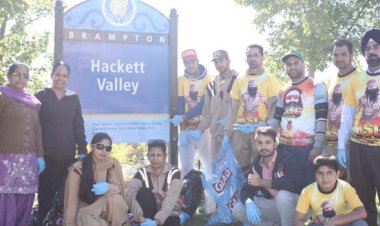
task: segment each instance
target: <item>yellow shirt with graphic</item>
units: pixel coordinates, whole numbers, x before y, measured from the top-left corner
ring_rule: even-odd
[[[272,97],[276,97],[279,90],[279,84],[276,78],[267,74],[265,71],[262,75],[246,75],[237,79],[236,80],[231,91],[231,98],[238,100],[240,102],[238,111],[235,123],[244,124],[249,123],[251,124],[256,123],[259,121],[263,121],[268,119],[268,100]]]
[[[337,185],[334,191],[328,194],[322,193],[318,188],[317,181],[311,184],[304,188],[299,197],[296,209],[298,212],[306,214],[310,208],[312,212],[312,220],[317,218],[321,221],[327,222],[329,220],[326,218],[331,218],[331,212],[334,211],[336,215],[343,215],[347,214],[351,212],[355,209],[363,206],[363,205],[358,196],[355,189],[351,185],[344,181],[338,179]]]
[[[203,79],[197,80],[192,80],[184,76],[178,78],[178,97],[184,97],[185,113],[189,111],[190,109],[195,107],[202,99],[207,91],[207,87],[208,83],[212,80],[212,75],[206,75]],[[198,127],[201,121],[201,111],[199,115],[190,119],[186,119],[181,125],[181,129],[194,129]],[[196,96],[192,96],[192,93],[196,93]]]
[[[338,131],[340,127],[341,117],[342,112],[343,108],[344,98],[347,92],[351,79],[360,75],[361,71],[357,69],[348,74],[342,77],[338,76],[334,76],[333,78],[326,81],[326,83],[328,90],[328,96],[329,94],[328,100],[329,104],[328,117],[328,122],[326,132],[326,143],[332,145],[337,144],[338,138]]]
[[[362,72],[360,75],[352,79],[345,98],[345,103],[350,105],[356,107],[356,114],[353,128],[351,138],[352,141],[366,145],[373,146],[380,146],[380,94],[379,90],[380,80],[380,75],[374,76],[369,76],[366,72]]]

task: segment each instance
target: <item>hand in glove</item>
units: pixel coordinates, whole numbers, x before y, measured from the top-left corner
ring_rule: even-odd
[[[79,154],[79,159],[82,160],[88,155],[85,154]]]
[[[183,224],[189,219],[190,219],[190,215],[185,212],[181,211],[179,216],[180,220],[180,224],[182,225]]]
[[[145,222],[144,222],[139,225],[144,226],[157,226],[156,222],[154,222],[156,221],[149,218],[146,218]]]
[[[38,157],[37,160],[38,169],[38,173],[40,174],[44,171],[45,167],[45,162],[43,158],[42,157]]]
[[[257,127],[257,125],[255,124],[234,124],[234,126],[233,130],[237,130],[243,133],[248,134],[254,132],[255,132],[255,131]]]
[[[191,134],[190,135],[189,131],[183,131],[179,133],[179,137],[180,147],[184,149],[187,149],[189,146],[189,138]]]
[[[199,141],[202,135],[202,132],[199,130],[194,130],[193,132],[192,130],[191,136],[194,140]]]
[[[101,182],[94,184],[91,190],[91,191],[95,193],[95,195],[101,195],[105,194],[108,190],[109,188],[109,184],[106,182]]]
[[[337,157],[340,164],[340,165],[346,169],[347,169],[347,153],[345,148],[338,148],[337,153]]]
[[[183,115],[174,115],[176,116],[172,116],[174,117],[170,119],[170,121],[174,126],[178,126],[180,123],[184,121]]]
[[[226,134],[223,138],[221,145],[222,145],[222,148],[226,149],[230,144],[230,140],[228,136]]]
[[[253,201],[251,199],[247,199],[245,202],[247,218],[250,223],[255,225],[260,223],[261,221],[261,215],[260,211]]]
[[[217,121],[217,123],[218,123],[222,126],[224,126],[226,121],[226,118],[223,118]]]

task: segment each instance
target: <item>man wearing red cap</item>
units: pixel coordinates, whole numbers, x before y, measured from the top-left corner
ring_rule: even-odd
[[[207,71],[203,65],[199,64],[198,58],[195,49],[189,49],[182,52],[182,57],[185,68],[184,75],[178,78],[178,99],[177,114],[169,121],[175,126],[181,125],[180,126],[181,131],[179,135],[179,140],[180,144],[179,148],[179,152],[181,167],[181,174],[183,178],[190,170],[194,168],[194,161],[196,152],[198,149],[201,160],[202,164],[208,174],[208,168],[211,164],[210,145],[210,136],[209,129],[199,136],[198,129],[202,119],[202,111],[204,102],[204,98],[208,84],[211,80],[211,76],[207,74]]]
[[[346,151],[348,143],[350,139],[349,156],[350,154],[349,163],[352,186],[356,189],[360,199],[363,203],[367,212],[367,220],[368,225],[377,225],[376,190],[379,198],[380,184],[380,119],[380,113],[378,109],[380,97],[379,89],[380,83],[380,29],[372,29],[365,32],[361,38],[360,43],[361,51],[366,60],[368,65],[368,69],[362,72],[360,76],[353,78],[348,88],[344,101],[341,125],[338,134],[338,152],[337,154],[339,162],[343,167],[347,168],[347,155]]]
[[[264,58],[263,51],[263,47],[254,43],[246,48],[246,61],[249,67],[244,76],[240,78],[236,79],[232,87],[231,94],[231,102],[229,105],[224,131],[222,146],[232,144],[235,156],[245,175],[249,173],[251,162],[257,155],[254,138],[252,134],[259,125],[266,125],[265,120],[272,117],[275,109],[276,97],[279,89],[279,85],[276,78],[267,74],[262,66]]]

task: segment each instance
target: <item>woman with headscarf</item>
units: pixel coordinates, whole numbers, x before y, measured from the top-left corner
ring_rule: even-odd
[[[25,90],[29,79],[29,70],[26,65],[14,63],[10,67],[7,73],[8,84],[0,87],[0,187],[0,225],[28,225],[34,199],[34,195],[38,188],[38,174],[44,170],[45,166],[43,155],[41,132],[38,113],[40,106],[40,102],[31,94]]]

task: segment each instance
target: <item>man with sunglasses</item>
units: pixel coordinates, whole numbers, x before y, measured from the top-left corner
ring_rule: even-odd
[[[297,51],[292,50],[281,59],[284,62],[286,71],[291,80],[290,84],[280,91],[278,96],[274,118],[266,122],[276,128],[280,127],[280,144],[279,149],[293,153],[298,160],[298,163],[303,165],[303,177],[306,185],[315,181],[312,165],[313,160],[321,153],[321,149],[324,144],[328,109],[327,91],[324,83],[317,83],[311,78],[305,75],[305,63],[301,53]]]
[[[147,154],[150,165],[144,167],[138,170],[133,179],[129,181],[127,189],[127,203],[134,217],[136,223],[140,223],[141,226],[155,226],[159,225],[166,226],[180,226],[180,220],[179,216],[180,210],[179,196],[181,191],[182,183],[180,170],[166,161],[167,156],[166,149],[166,145],[164,140],[150,140],[148,143],[148,154]]]

